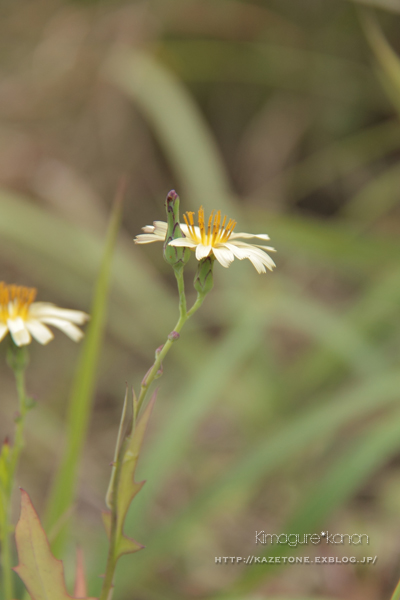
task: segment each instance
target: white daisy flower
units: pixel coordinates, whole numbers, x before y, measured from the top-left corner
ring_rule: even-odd
[[[88,315],[81,311],[65,309],[60,308],[50,303],[34,302],[37,292],[36,288],[30,288],[14,285],[7,285],[0,281],[0,342],[9,332],[16,346],[23,346],[29,344],[34,337],[40,344],[46,344],[53,339],[54,335],[46,325],[51,325],[58,328],[73,340],[77,342],[85,335],[76,325],[81,325],[89,319]]]
[[[275,248],[255,243],[246,243],[243,239],[257,238],[263,240],[270,240],[269,236],[264,234],[234,233],[236,223],[232,218],[228,221],[225,215],[221,223],[221,211],[212,212],[206,228],[204,217],[204,211],[202,207],[198,210],[198,226],[194,224],[193,212],[187,212],[183,217],[186,223],[180,225],[181,230],[184,237],[172,240],[169,245],[189,248],[195,251],[196,260],[200,260],[212,254],[223,267],[229,267],[235,258],[242,259],[249,259],[259,273],[265,273],[267,269],[271,270],[275,267],[275,263],[265,251],[274,252]],[[135,243],[144,244],[159,241],[164,242],[167,232],[167,223],[160,221],[155,221],[152,226],[147,226],[143,228],[144,233],[138,235],[135,239]]]

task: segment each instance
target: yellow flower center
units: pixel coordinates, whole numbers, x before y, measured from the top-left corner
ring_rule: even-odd
[[[219,210],[216,212],[213,210],[209,218],[207,228],[205,227],[204,211],[202,206],[198,212],[198,225],[200,232],[200,238],[196,231],[193,216],[195,212],[187,212],[183,217],[187,226],[189,231],[189,235],[194,242],[213,247],[219,244],[227,242],[231,235],[236,225],[236,221],[230,218],[227,224],[226,222],[227,218],[225,215],[221,224],[221,211]]]
[[[6,322],[9,318],[13,319],[20,317],[25,320],[27,317],[29,307],[35,299],[37,292],[36,288],[28,288],[23,286],[11,285],[6,285],[4,282],[0,282],[0,320]]]

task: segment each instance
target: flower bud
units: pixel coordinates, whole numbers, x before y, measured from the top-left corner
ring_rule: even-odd
[[[200,260],[198,264],[198,268],[195,277],[194,282],[194,286],[197,292],[204,295],[208,293],[213,287],[213,266],[215,259],[214,255],[210,255],[205,258]]]
[[[183,267],[188,262],[190,255],[190,250],[187,248],[170,246],[169,243],[171,240],[183,237],[180,227],[179,216],[179,197],[174,190],[171,190],[168,195],[165,202],[168,228],[163,248],[164,259],[173,267]]]

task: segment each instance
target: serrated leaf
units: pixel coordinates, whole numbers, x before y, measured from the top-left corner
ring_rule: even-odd
[[[16,539],[19,561],[19,565],[13,569],[21,578],[33,600],[70,600],[74,598],[66,590],[64,575],[63,563],[52,555],[49,543],[38,516],[26,492],[21,489],[21,515],[16,527]],[[91,597],[86,600],[97,600]]]
[[[109,499],[112,504],[112,511],[103,513],[103,521],[108,536],[110,537],[112,513],[114,511],[116,522],[115,526],[117,538],[116,547],[116,557],[118,558],[124,554],[135,552],[143,548],[143,546],[123,533],[125,518],[132,501],[144,485],[145,481],[137,482],[134,480],[137,464],[147,425],[155,402],[157,392],[156,390],[142,415],[134,422],[132,432],[125,440],[118,457],[118,464],[116,465],[113,489],[111,494],[109,494]],[[113,506],[114,501],[117,506]]]
[[[112,466],[112,474],[110,480],[109,486],[106,495],[106,499],[105,499],[107,507],[111,510],[112,504],[112,497],[114,489],[115,479],[116,474],[117,470],[118,458],[121,452],[122,448],[123,433],[124,429],[127,425],[126,423],[127,417],[128,393],[128,386],[126,389],[123,407],[117,439],[114,457],[114,460]],[[133,406],[133,415],[135,414],[135,410]]]
[[[123,534],[120,534],[117,548],[118,552],[118,558],[124,554],[134,553],[144,548],[144,546],[140,544],[133,539]],[[111,526],[111,519],[112,515],[110,511],[104,511],[102,514],[102,518],[103,522],[108,538],[110,538]]]

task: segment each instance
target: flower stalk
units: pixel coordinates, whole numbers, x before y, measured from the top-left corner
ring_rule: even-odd
[[[17,346],[11,338],[7,356],[7,361],[14,374],[18,396],[19,410],[15,420],[15,428],[14,443],[10,446],[7,441],[3,445],[1,456],[0,491],[1,495],[0,512],[0,534],[3,576],[3,590],[4,600],[11,600],[14,596],[12,564],[12,547],[10,541],[11,528],[10,517],[11,500],[15,475],[21,453],[24,447],[24,431],[27,413],[35,404],[27,397],[25,386],[25,371],[29,361],[28,353],[26,348]]]
[[[153,382],[162,375],[164,359],[170,350],[174,342],[179,339],[181,330],[189,319],[201,306],[207,293],[212,289],[212,268],[214,259],[210,257],[201,262],[195,280],[195,288],[197,292],[197,299],[188,311],[187,306],[183,273],[184,267],[190,256],[190,251],[186,248],[176,248],[170,245],[171,241],[183,238],[179,221],[179,196],[172,190],[168,195],[165,204],[167,216],[167,224],[163,249],[164,258],[172,267],[176,278],[179,297],[179,318],[174,328],[168,336],[164,344],[156,349],[154,362],[142,380],[138,399],[133,394],[133,421],[130,433],[121,443],[121,433],[123,428],[126,412],[126,397],[124,405],[114,458],[110,482],[106,497],[106,503],[110,510],[106,515],[106,527],[109,539],[109,549],[105,574],[99,600],[111,600],[113,592],[114,573],[118,559],[124,553],[140,550],[141,546],[123,535],[122,528],[125,515],[122,514],[126,507],[125,501],[122,497],[127,495],[122,481],[126,476],[124,470],[129,462],[135,461],[135,466],[131,466],[130,483],[132,488],[128,503],[128,508],[135,494],[141,489],[141,484],[134,482],[133,477],[146,424],[150,414],[155,395],[147,407],[142,411],[149,390]],[[139,438],[139,442],[135,442],[135,435]],[[126,550],[120,549],[125,545]]]
[[[187,310],[183,276],[183,269],[178,268],[174,270],[179,292],[179,318],[173,330],[168,336],[165,344],[156,350],[154,363],[144,378],[141,385],[140,393],[137,400],[134,396],[133,411],[133,424],[131,436],[134,432],[135,423],[138,419],[151,384],[162,374],[162,363],[174,343],[179,337],[180,332],[187,321],[200,308],[207,293],[199,292],[195,302],[188,312]],[[103,584],[99,600],[112,600],[114,573],[119,556],[117,551],[118,537],[118,524],[120,520],[118,491],[122,468],[129,451],[128,437],[123,443],[119,452],[118,447],[121,440],[119,435],[109,490],[107,494],[111,510],[110,519],[109,542],[109,550]]]

